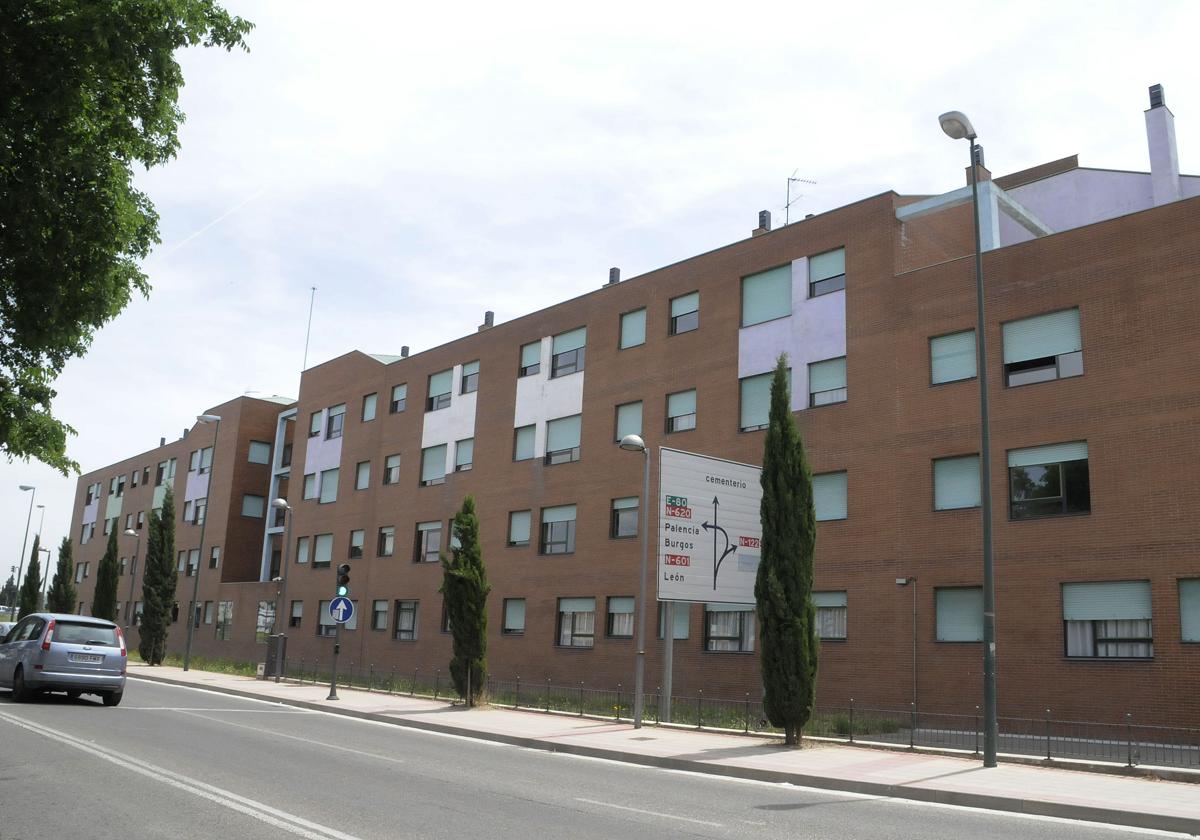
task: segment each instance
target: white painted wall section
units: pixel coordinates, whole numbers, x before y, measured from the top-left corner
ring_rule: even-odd
[[[197,472],[188,472],[185,488],[185,494],[184,501],[194,501],[201,498],[207,498],[209,485],[210,472],[201,473]]]
[[[328,417],[328,409],[322,409],[321,414],[320,426],[321,434],[307,438],[305,459],[303,468],[305,474],[317,473],[339,467],[341,459],[342,437],[326,440],[325,433]],[[308,429],[298,427],[295,433],[308,435]]]
[[[461,388],[463,365],[453,366],[452,379],[451,402],[448,407],[424,414],[422,434],[422,449],[446,443],[446,474],[454,473],[455,448],[453,445],[456,441],[475,437],[475,422],[478,392],[460,394]]]
[[[106,519],[111,519],[120,515],[122,511],[123,501],[123,496],[118,496],[114,494],[108,494],[106,501]]]
[[[97,521],[99,506],[99,498],[93,500],[91,504],[85,506],[83,513],[82,524],[86,525],[94,523]]]
[[[514,428],[530,425],[535,425],[535,458],[543,458],[546,451],[546,424],[550,420],[582,413],[582,403],[585,371],[552,379],[550,377],[552,337],[545,337],[541,340],[540,367],[538,374],[517,378],[514,420]]]

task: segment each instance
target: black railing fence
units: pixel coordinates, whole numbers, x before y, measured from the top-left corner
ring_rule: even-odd
[[[1059,719],[1048,708],[1042,717],[999,717],[999,753],[1032,757],[1194,769],[1200,770],[1200,728],[1179,728],[1139,724],[1129,712],[1110,722]],[[895,708],[858,703],[851,699],[845,705],[817,707],[803,733],[809,736],[910,747],[937,748],[979,754],[982,749],[982,716],[978,707],[965,715],[923,711],[917,707]],[[489,678],[485,697],[494,706],[623,721],[633,720],[633,691],[631,686],[599,687],[515,675],[510,679]],[[697,694],[671,696],[669,721],[665,718],[660,690],[646,691],[643,722],[764,735],[783,734],[767,723],[760,698],[747,694],[740,699]],[[402,669],[341,661],[338,670],[338,686],[397,695],[417,696],[463,702],[446,669]],[[302,683],[320,684],[329,682],[329,662],[302,659],[289,661],[285,678]]]

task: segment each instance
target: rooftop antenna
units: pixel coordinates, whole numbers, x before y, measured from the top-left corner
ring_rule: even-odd
[[[311,287],[310,310],[308,318],[308,323],[306,331],[306,337],[303,362],[302,365],[302,373],[307,367],[307,356],[309,348],[309,343],[311,335],[311,328],[313,309],[315,302],[315,293],[318,287]]]
[[[793,183],[803,183],[812,185],[816,185],[817,181],[807,178],[797,177],[798,170],[797,168],[787,180],[787,199],[784,207],[785,213],[785,226],[790,222],[790,206],[804,196],[802,192],[792,196]]]

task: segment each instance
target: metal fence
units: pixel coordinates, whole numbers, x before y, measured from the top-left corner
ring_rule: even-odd
[[[1130,713],[1109,722],[1058,719],[1048,710],[1041,718],[999,717],[999,753],[1042,758],[1195,769],[1200,771],[1200,728],[1176,728],[1138,724]],[[936,748],[980,754],[983,746],[982,717],[978,707],[968,714],[931,713],[912,706],[900,709],[856,703],[852,698],[843,706],[818,706],[805,728],[804,735],[913,748]],[[620,721],[633,720],[633,689],[622,684],[610,689],[515,676],[511,679],[488,678],[486,696],[491,705]],[[783,734],[766,721],[761,700],[746,693],[741,699],[709,696],[701,691],[693,695],[672,695],[669,720],[665,718],[660,690],[645,694],[643,718],[645,722],[760,735]],[[397,695],[417,696],[463,702],[446,669],[404,671],[344,661],[339,664],[338,685]],[[286,675],[289,680],[316,684],[329,683],[328,663],[303,659],[289,661]]]

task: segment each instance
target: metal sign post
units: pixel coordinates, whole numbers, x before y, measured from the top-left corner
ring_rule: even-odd
[[[349,621],[354,615],[354,604],[348,597],[338,596],[329,602],[328,613],[335,623],[335,631],[334,648],[331,673],[330,690],[327,700],[338,700],[337,691],[337,670],[338,656],[340,652],[340,640],[343,624]]]

